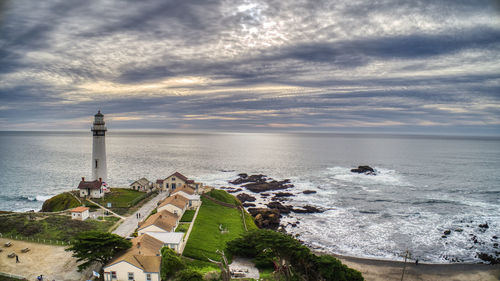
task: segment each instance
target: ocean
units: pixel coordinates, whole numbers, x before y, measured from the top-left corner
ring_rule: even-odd
[[[157,133],[136,132],[132,133],[110,131],[106,138],[108,166],[108,183],[112,186],[126,186],[142,176],[154,181],[178,171],[191,178],[217,187],[231,186],[228,181],[237,178],[237,173],[264,174],[277,180],[288,179],[296,186],[286,191],[296,194],[286,203],[298,206],[309,204],[327,210],[317,214],[293,214],[282,219],[283,224],[299,222],[298,227],[286,226],[288,232],[296,235],[310,247],[348,256],[400,260],[407,249],[413,258],[429,263],[479,262],[478,253],[492,254],[499,251],[497,238],[500,234],[500,138],[334,134],[312,133]],[[39,210],[44,200],[61,192],[76,188],[82,176],[90,177],[92,136],[90,132],[0,132],[0,210],[18,211]],[[349,170],[359,165],[369,165],[377,170],[377,175],[354,174]],[[316,194],[302,194],[303,190],[316,190]],[[265,203],[259,196],[245,191],[257,197],[259,205]],[[451,234],[443,235],[449,229]],[[488,227],[478,227],[486,223]]]

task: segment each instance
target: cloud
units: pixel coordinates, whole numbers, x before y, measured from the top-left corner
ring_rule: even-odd
[[[54,0],[40,1],[2,1],[0,20],[0,129],[37,128],[34,124],[62,124],[67,127],[88,129],[85,120],[99,108],[104,111],[111,125],[125,129],[139,128],[237,130],[352,130],[356,128],[408,130],[461,130],[478,133],[469,126],[478,126],[489,132],[499,129],[500,93],[500,35],[498,7],[493,1],[385,1],[376,4],[364,1],[269,1],[253,0],[197,1],[87,2]],[[54,129],[57,125],[46,125],[46,129]]]

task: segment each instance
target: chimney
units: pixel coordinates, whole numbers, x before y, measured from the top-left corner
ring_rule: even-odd
[[[81,177],[82,181],[85,181],[85,177]]]
[[[160,213],[159,218],[162,218],[162,215]]]
[[[175,194],[174,199],[177,199],[177,195],[176,196]]]
[[[99,182],[102,182],[102,178],[99,178]]]
[[[141,244],[140,246],[141,242],[137,242],[137,248],[140,248]]]

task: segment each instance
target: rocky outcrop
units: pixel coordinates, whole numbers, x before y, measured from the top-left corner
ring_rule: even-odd
[[[278,202],[271,202],[267,204],[266,204],[270,209],[274,209],[278,210],[280,214],[286,214],[290,213],[293,209],[293,207],[291,206],[285,206]]]
[[[278,192],[276,193],[275,193],[274,197],[287,197],[294,196],[294,194],[286,192]]]
[[[242,206],[246,208],[247,207],[254,207],[257,205],[253,203],[243,203]]]
[[[275,230],[279,228],[280,222],[280,215],[278,210],[265,208],[249,208],[248,211],[254,218],[255,224],[260,228],[271,229]]]
[[[303,194],[313,194],[317,193],[317,191],[311,190],[305,190],[304,189]]]
[[[242,186],[255,193],[258,193],[268,191],[276,190],[285,189],[293,187],[293,185],[289,184],[289,180],[277,181],[273,180],[268,182],[263,182],[249,183]]]
[[[500,264],[500,258],[499,256],[500,252],[495,252],[496,256],[490,254],[484,253],[477,253],[478,258],[484,261],[489,263],[490,264]]]
[[[358,166],[358,168],[351,169],[351,172],[356,173],[363,173],[369,175],[376,175],[376,173],[374,169],[369,166],[365,165],[366,166]]]
[[[296,213],[320,213],[324,212],[324,210],[319,209],[315,207],[308,205],[306,205],[300,208],[293,208],[293,210],[292,211]]]
[[[241,185],[251,191],[257,193],[268,191],[284,189],[288,188],[293,187],[289,179],[286,179],[281,181],[277,181],[269,178],[265,175],[260,174],[256,175],[251,175],[249,176],[245,173],[240,173],[238,178],[234,180],[229,182],[230,183],[236,185]]]
[[[240,201],[240,202],[244,203],[245,202],[252,202],[256,201],[256,198],[252,196],[245,193],[241,193],[236,196]]]
[[[234,180],[229,182],[230,183],[236,185],[240,185],[246,183],[262,183],[266,182],[267,176],[261,174],[248,176],[246,173],[240,173],[238,178]]]

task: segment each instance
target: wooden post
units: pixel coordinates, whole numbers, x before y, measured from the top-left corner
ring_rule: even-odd
[[[402,274],[401,281],[403,281],[404,276],[405,272],[405,269],[408,256],[409,253],[408,250],[406,250],[404,263],[403,270]]]

